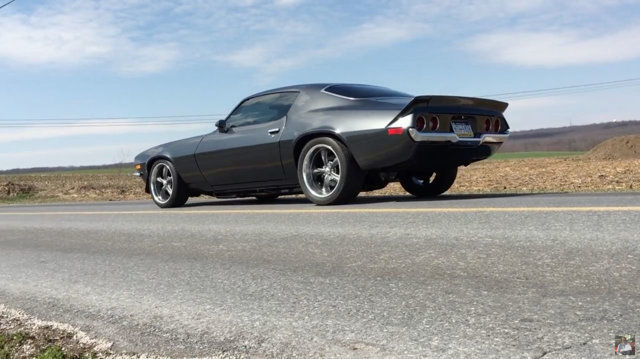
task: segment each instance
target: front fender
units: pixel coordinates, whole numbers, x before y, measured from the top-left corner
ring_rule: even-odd
[[[182,180],[188,185],[200,188],[206,182],[195,160],[195,152],[203,136],[194,137],[168,143],[153,147],[137,155],[135,159],[136,163],[143,164],[144,172],[142,177],[147,183],[148,173],[153,163],[160,159],[165,159],[172,162]]]

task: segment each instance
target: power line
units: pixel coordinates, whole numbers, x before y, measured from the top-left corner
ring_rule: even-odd
[[[591,83],[539,89],[500,93],[485,95],[482,97],[497,97],[507,99],[514,99],[529,98],[551,96],[564,95],[604,90],[640,85],[640,78],[629,78],[629,79]]]
[[[147,126],[173,126],[203,124],[210,124],[228,114],[222,113],[205,114],[168,115],[156,116],[125,116],[103,117],[83,117],[43,118],[8,118],[0,119],[0,128],[59,127],[124,127]],[[618,80],[556,87],[482,95],[481,97],[500,98],[506,100],[512,100],[564,95],[576,94],[594,91],[599,91],[640,85],[640,77]],[[2,6],[7,6],[10,2]]]
[[[635,83],[631,83],[623,85],[604,86],[596,88],[584,88],[574,89],[566,91],[556,92],[547,92],[529,95],[525,95],[506,97],[502,97],[502,99],[507,100],[513,100],[528,99],[545,97],[562,96],[578,94],[616,89],[635,86],[640,86],[640,82]]]
[[[110,120],[125,120],[148,119],[163,119],[186,118],[193,118],[210,117],[225,116],[227,113],[215,113],[211,114],[203,114],[181,115],[146,116],[129,116],[107,117],[80,117],[72,118],[74,117],[51,118],[0,118],[0,122],[19,122],[54,121],[87,121]]]
[[[60,127],[64,128],[73,127],[124,127],[147,126],[173,126],[197,124],[213,124],[216,119],[213,119],[209,121],[180,121],[178,122],[174,121],[170,122],[169,121],[161,122],[156,121],[142,122],[114,122],[92,123],[80,123],[76,122],[64,123],[18,123],[0,124],[0,128],[36,128],[40,127],[53,128]]]
[[[12,0],[8,2],[1,6],[0,5],[0,9],[1,9],[10,4],[14,2],[16,0]]]
[[[511,92],[501,93],[489,95],[488,96],[516,95],[518,94],[531,93],[545,91],[558,90],[576,88],[592,86],[604,85],[611,84],[628,82],[635,81],[639,81],[640,77],[636,78],[632,78],[628,79],[611,81],[591,83],[575,85],[565,86],[560,87],[548,88],[534,90],[530,90]]]

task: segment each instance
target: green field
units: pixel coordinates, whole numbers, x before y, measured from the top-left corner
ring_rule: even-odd
[[[534,152],[510,152],[498,153],[492,156],[491,159],[496,160],[512,159],[535,158],[558,157],[578,156],[586,153],[582,151],[536,151]]]

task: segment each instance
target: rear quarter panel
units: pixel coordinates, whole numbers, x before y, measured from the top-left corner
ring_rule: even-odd
[[[296,165],[295,148],[301,141],[305,142],[310,138],[326,134],[330,134],[345,143],[362,169],[368,169],[384,167],[405,160],[410,156],[411,138],[405,133],[395,136],[389,136],[386,131],[386,126],[392,121],[412,98],[407,98],[385,101],[380,101],[373,99],[360,99],[352,100],[320,92],[302,92],[287,116],[287,121],[281,139],[281,151],[282,161],[286,177],[292,180],[296,178]]]

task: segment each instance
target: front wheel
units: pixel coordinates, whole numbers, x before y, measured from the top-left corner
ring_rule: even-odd
[[[298,178],[301,188],[308,199],[318,205],[327,205],[347,203],[355,198],[359,193],[362,187],[364,175],[355,160],[346,146],[332,138],[322,137],[309,141],[302,150],[298,162]]]
[[[405,190],[416,197],[435,197],[447,191],[453,184],[457,175],[457,167],[451,167],[423,173],[404,173],[400,175],[400,183]]]
[[[186,185],[179,176],[175,168],[172,163],[166,160],[159,160],[153,164],[148,181],[149,181],[149,188],[154,201],[160,208],[180,207],[186,203],[188,199],[188,190]]]

